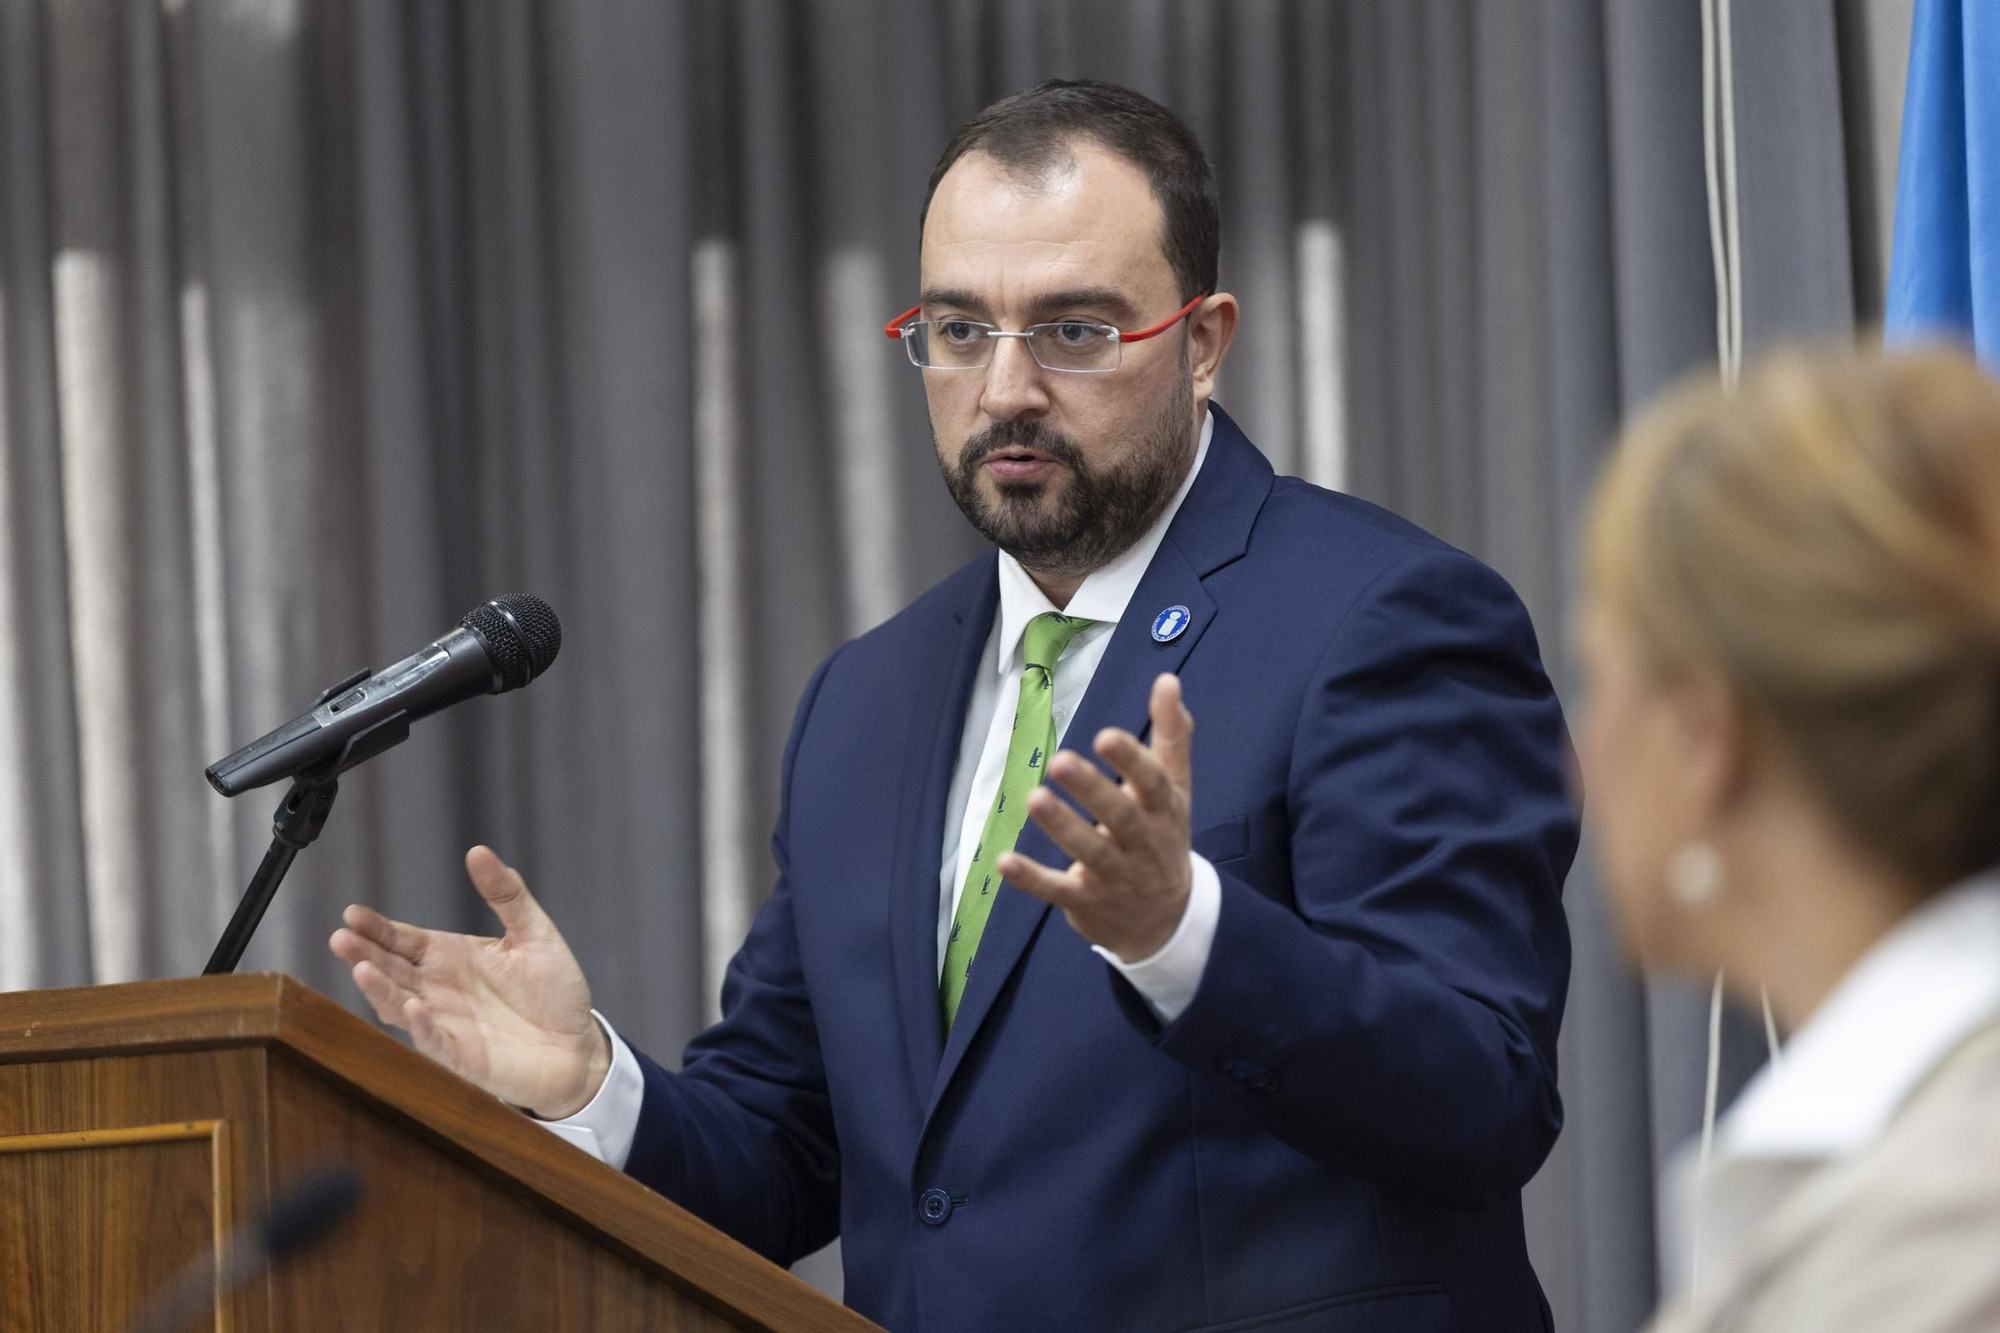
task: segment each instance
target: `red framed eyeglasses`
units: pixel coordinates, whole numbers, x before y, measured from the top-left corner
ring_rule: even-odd
[[[910,308],[884,325],[885,336],[902,342],[913,364],[927,370],[977,370],[990,364],[997,338],[1021,338],[1032,356],[1044,369],[1069,373],[1103,373],[1119,368],[1123,344],[1155,338],[1189,315],[1209,293],[1198,294],[1167,319],[1147,329],[1127,333],[1110,325],[1088,320],[1064,320],[1032,325],[1019,331],[1003,330],[992,324],[960,317],[920,321],[921,305]]]

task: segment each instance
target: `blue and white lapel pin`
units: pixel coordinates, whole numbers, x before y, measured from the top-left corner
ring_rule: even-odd
[[[1185,605],[1176,604],[1161,611],[1152,623],[1151,634],[1155,641],[1165,643],[1177,638],[1187,627],[1191,619],[1191,613]]]

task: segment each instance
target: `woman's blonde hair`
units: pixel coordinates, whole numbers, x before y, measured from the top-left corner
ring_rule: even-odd
[[[1920,885],[1934,889],[2000,862],[2000,389],[1963,354],[1942,349],[1898,354],[1851,350],[1781,351],[1758,360],[1731,394],[1710,377],[1679,386],[1631,422],[1597,486],[1584,532],[1584,579],[1591,596],[1637,630],[1650,665],[1669,674],[1707,666],[1734,689],[1752,723],[1786,749],[1833,818],[1863,846]]]

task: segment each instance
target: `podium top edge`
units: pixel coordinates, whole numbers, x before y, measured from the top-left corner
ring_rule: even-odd
[[[295,979],[275,972],[125,983],[87,987],[0,993],[0,1063],[59,1058],[66,1054],[93,1055],[179,1049],[194,1045],[266,1043],[282,1039],[289,1010],[338,1007]]]

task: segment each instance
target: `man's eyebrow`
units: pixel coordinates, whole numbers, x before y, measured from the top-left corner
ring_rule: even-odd
[[[1115,289],[1104,287],[1083,287],[1046,293],[1031,298],[1027,305],[1032,318],[1066,310],[1089,309],[1101,311],[1122,326],[1137,319],[1137,309],[1129,299]],[[921,293],[921,304],[924,308],[947,307],[982,316],[989,316],[989,308],[982,297],[966,289],[948,288],[928,288]]]
[[[920,305],[925,308],[943,306],[982,315],[986,314],[988,309],[983,299],[969,290],[952,288],[927,288],[920,294]]]
[[[1052,292],[1037,296],[1030,303],[1030,309],[1037,314],[1046,314],[1064,310],[1085,309],[1099,310],[1111,317],[1114,322],[1123,325],[1131,322],[1137,317],[1137,309],[1129,299],[1114,289],[1103,287],[1085,287]]]

